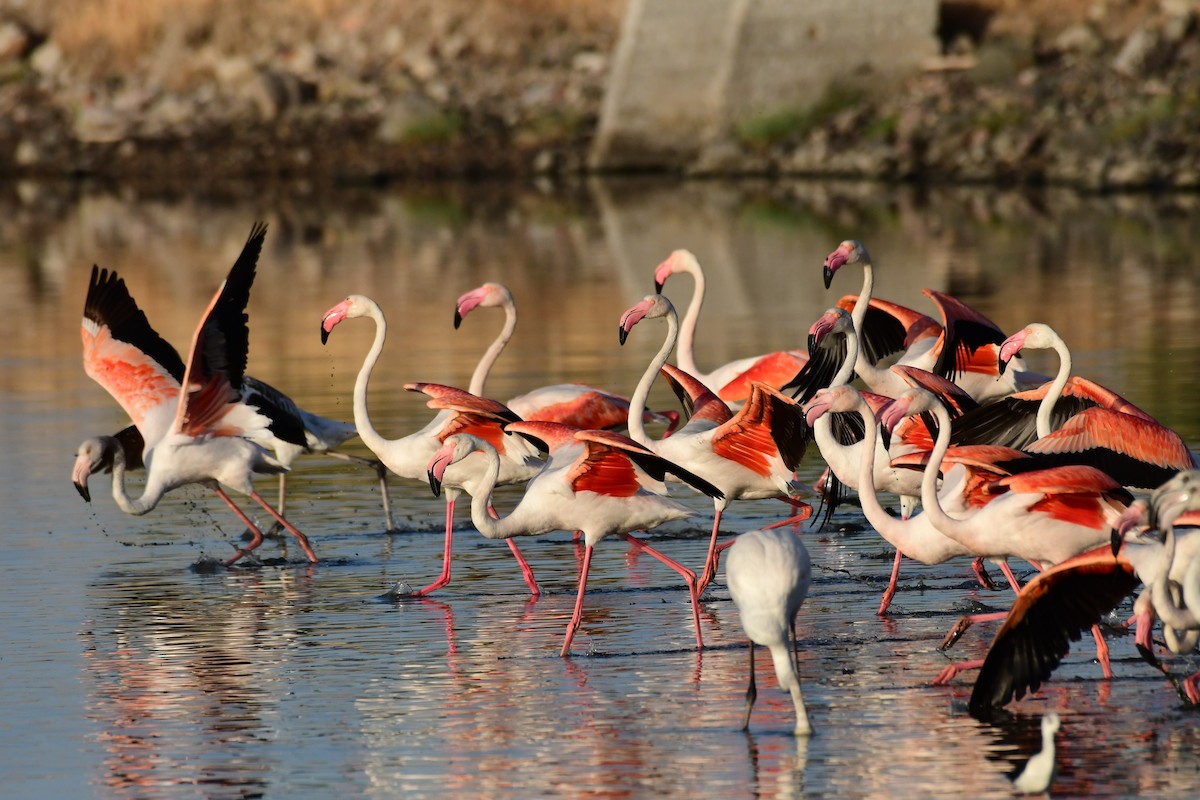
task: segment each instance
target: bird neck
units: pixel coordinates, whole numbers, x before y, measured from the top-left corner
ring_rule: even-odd
[[[353,395],[353,410],[355,425],[360,438],[369,449],[378,454],[387,447],[388,441],[374,428],[368,412],[367,393],[370,377],[383,348],[387,333],[387,323],[381,309],[372,301],[367,307],[367,316],[375,322],[376,330],[373,343],[364,360],[356,379]]]
[[[965,522],[947,514],[941,504],[938,492],[938,481],[943,460],[951,442],[951,421],[947,409],[940,402],[935,404],[933,412],[938,424],[937,436],[922,478],[921,491],[922,507],[935,528],[947,534],[964,529]]]
[[[1194,613],[1189,609],[1185,598],[1184,608],[1180,608],[1171,592],[1169,575],[1176,555],[1176,535],[1173,525],[1167,527],[1164,533],[1159,571],[1153,580],[1152,595],[1154,610],[1166,627],[1184,630],[1196,627],[1197,619]]]
[[[123,512],[138,516],[146,514],[155,507],[165,492],[160,483],[154,480],[154,475],[151,469],[147,466],[147,482],[140,497],[132,498],[125,488],[126,458],[123,447],[114,440],[112,444],[113,449],[112,476],[112,490],[114,501]]]
[[[695,334],[706,291],[705,278],[702,271],[697,269],[690,272],[694,282],[693,293],[680,327],[677,358],[679,367],[684,371],[694,376],[699,376],[701,372],[696,363],[694,355],[694,344]]]
[[[796,722],[794,733],[799,734],[806,734],[811,732],[811,725],[809,721],[802,695],[800,682],[795,670],[795,665],[792,655],[792,649],[788,646],[786,636],[784,642],[777,642],[770,645],[769,649],[779,685],[790,693],[795,710]]]
[[[1036,432],[1039,439],[1051,433],[1053,429],[1051,423],[1054,406],[1060,398],[1070,377],[1072,366],[1072,360],[1070,350],[1059,336],[1055,336],[1051,346],[1059,357],[1059,367],[1055,377],[1051,383],[1046,395],[1039,406],[1036,418]]]
[[[485,460],[485,467],[477,487],[471,497],[471,513],[472,521],[478,531],[485,537],[491,539],[502,539],[509,538],[519,532],[510,524],[505,524],[512,516],[501,518],[492,516],[492,494],[498,481],[500,466],[500,458],[498,452],[493,448],[488,447],[477,450]]]
[[[485,352],[478,363],[471,378],[468,390],[471,394],[484,397],[484,388],[492,367],[514,334],[517,321],[515,302],[509,301],[504,303],[505,323],[501,331]]]
[[[667,332],[664,342],[642,376],[630,400],[628,416],[628,429],[631,438],[647,447],[652,446],[652,441],[646,432],[644,421],[644,414],[650,390],[662,367],[666,362],[679,337],[679,324],[676,312],[672,309],[666,314]]]
[[[879,501],[874,481],[874,464],[879,436],[879,423],[864,398],[860,400],[858,412],[864,424],[865,435],[859,470],[859,485],[858,489],[863,513],[874,528],[891,543],[902,550],[904,549],[900,543],[904,541],[906,530],[905,522],[896,519],[886,512]]]
[[[830,382],[830,387],[848,384],[853,378],[855,367],[860,350],[860,344],[857,329],[855,328],[844,333],[846,351],[845,358]]]

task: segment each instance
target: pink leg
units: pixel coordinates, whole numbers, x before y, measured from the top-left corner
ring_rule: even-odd
[[[236,555],[224,562],[224,566],[228,567],[261,545],[264,539],[263,533],[218,485],[216,492],[221,499],[226,503],[253,534],[253,538],[246,548],[239,548]]]
[[[317,563],[318,559],[313,550],[307,537],[290,523],[257,493],[252,491],[249,496],[257,502],[287,530],[295,537],[310,563]]]
[[[903,553],[897,548],[888,586],[885,591],[879,608],[877,612],[877,616],[884,616],[892,600],[897,589],[898,579],[900,569],[903,558]]]
[[[1002,572],[1008,581],[1011,589],[1013,590],[1015,594],[1019,594],[1021,590],[1021,584],[1012,571],[1006,560],[1000,562],[1000,567]]]
[[[703,649],[703,644],[698,611],[699,595],[695,573],[629,534],[624,534],[624,538],[632,545],[639,549],[644,551],[677,572],[684,577],[689,589],[698,649]]]
[[[945,685],[959,673],[967,670],[978,669],[982,666],[983,662],[981,659],[976,661],[960,662],[956,664],[952,664],[943,669],[933,681],[931,685]]]
[[[717,570],[718,558],[717,540],[722,512],[718,507],[715,512],[712,530],[704,567],[701,575],[697,583],[697,593],[703,592],[715,576]]]
[[[791,524],[795,526],[811,517],[813,513],[813,509],[811,505],[798,501],[788,499],[785,501],[792,505],[796,513],[786,519],[769,524],[763,527],[764,530],[769,530]]]
[[[1187,697],[1193,705],[1200,705],[1200,689],[1197,684],[1200,683],[1200,670],[1184,679],[1182,683],[1184,691]]]
[[[1113,678],[1113,673],[1111,669],[1109,654],[1109,648],[1097,624],[1092,627],[1092,633],[1096,642],[1097,652],[1097,658],[1102,668],[1102,672],[1105,678],[1109,679]]]
[[[585,551],[582,563],[576,601],[572,618],[567,627],[564,641],[559,657],[569,657],[571,642],[581,623],[583,603],[590,563],[594,547],[588,544]]]
[[[445,538],[442,572],[434,582],[423,588],[413,593],[413,596],[424,596],[447,585],[451,579],[451,562],[453,531],[453,523],[455,500],[448,500],[446,505]]]
[[[533,596],[536,597],[540,596],[540,589],[536,582],[531,568],[521,553],[513,539],[510,538],[506,540],[510,549],[517,561],[522,571],[523,577]]]

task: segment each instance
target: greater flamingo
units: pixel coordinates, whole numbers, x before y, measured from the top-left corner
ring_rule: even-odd
[[[1115,480],[1090,466],[1062,466],[970,482],[963,489],[967,510],[962,517],[947,513],[932,482],[922,483],[922,502],[924,513],[938,530],[987,558],[1019,557],[1043,568],[1062,562],[1105,541],[1114,522],[1133,499]],[[940,471],[949,443],[950,416],[943,405],[928,391],[914,387],[892,402],[880,415],[880,423],[890,430],[902,417],[933,412],[940,430],[925,471]],[[1111,677],[1106,645],[1098,628],[1093,629],[1104,677]],[[943,684],[968,665],[950,665],[935,682]],[[964,469],[959,464],[946,475],[946,482],[953,482],[955,471]],[[961,622],[957,634],[966,628]]]
[[[1167,481],[1179,471],[1196,468],[1196,461],[1179,435],[1115,393],[1089,381],[1071,378],[1072,358],[1066,343],[1050,326],[1034,322],[1006,339],[1000,346],[999,363],[1001,371],[1017,353],[1025,349],[1053,349],[1059,358],[1059,368],[1054,379],[1039,390],[1045,392],[1036,406],[1031,401],[1019,402],[1029,395],[1008,399],[1002,405],[955,425],[962,429],[957,438],[980,437],[980,430],[999,433],[991,439],[1043,456],[1039,464],[1092,464],[1128,487],[1151,489]],[[1029,420],[1034,407],[1037,411],[1032,420],[1036,440],[1029,441]],[[1074,402],[1061,401],[1070,381]]]
[[[677,358],[680,368],[701,382],[723,401],[731,405],[745,402],[750,396],[752,383],[757,381],[778,390],[792,380],[808,361],[808,353],[802,350],[779,351],[735,360],[706,373],[700,370],[695,361],[694,350],[695,333],[706,291],[705,277],[697,258],[689,250],[679,249],[672,252],[654,271],[655,292],[660,294],[670,275],[689,274],[693,279],[693,293],[680,327]]]
[[[390,531],[395,529],[390,507],[385,468],[379,461],[341,452],[335,449],[357,433],[353,425],[323,417],[298,407],[292,399],[265,382],[250,376],[243,376],[241,398],[243,402],[256,408],[271,420],[269,431],[259,443],[266,446],[285,469],[290,470],[296,458],[304,453],[323,454],[372,468],[379,478],[386,530]],[[110,472],[115,456],[114,438],[124,454],[127,472],[144,468],[142,453],[146,444],[136,426],[130,426],[111,437],[100,436],[89,438],[80,444],[72,474],[74,484],[83,498],[90,503],[90,492],[87,485],[89,476],[100,471]],[[280,472],[277,510],[281,515],[286,514],[287,472]],[[275,520],[271,531],[282,527]],[[303,437],[303,444],[294,440]]]
[[[649,529],[669,520],[685,519],[693,514],[687,507],[660,494],[668,471],[709,496],[719,496],[720,490],[622,435],[608,431],[585,431],[552,422],[513,422],[507,426],[510,431],[540,441],[550,454],[543,470],[530,480],[520,501],[507,516],[495,518],[488,513],[492,493],[500,473],[501,460],[493,444],[464,432],[448,436],[427,463],[428,480],[435,493],[439,493],[447,472],[476,452],[485,465],[470,488],[472,521],[480,533],[490,539],[539,534],[554,531],[582,531],[586,545],[575,606],[559,656],[568,657],[573,638],[581,623],[584,596],[594,546],[603,538],[617,534],[682,575],[688,585],[698,648],[702,647],[695,573],[630,535],[632,530]]]
[[[492,442],[503,455],[498,481],[505,484],[525,482],[543,466],[531,445],[517,437],[503,434],[503,421],[517,418],[500,403],[482,398],[461,390],[430,383],[406,383],[406,390],[423,392],[432,398],[427,405],[438,410],[437,415],[419,431],[398,439],[386,439],[375,427],[368,412],[367,391],[371,374],[382,352],[387,333],[387,323],[382,311],[375,301],[362,295],[353,294],[326,311],[321,320],[321,341],[325,344],[331,331],[344,320],[365,317],[373,321],[376,327],[374,340],[356,378],[353,393],[354,422],[361,440],[392,472],[409,479],[425,481],[429,459],[448,435],[461,431],[474,433]],[[454,506],[463,487],[470,491],[471,482],[480,480],[484,464],[481,458],[456,467],[446,479],[445,539],[442,571],[432,583],[414,592],[414,596],[424,596],[450,583]],[[533,595],[538,596],[539,591],[531,569],[512,540],[508,544],[522,571],[525,581]]]
[[[629,408],[629,399],[579,382],[543,386],[507,400],[504,404],[522,419],[529,421],[552,421],[592,430],[626,427]],[[476,365],[468,389],[471,394],[485,396],[486,381],[494,364],[513,336],[517,321],[516,304],[510,290],[501,283],[489,282],[460,296],[456,302],[454,324],[456,329],[474,308],[501,308],[505,315],[505,325]],[[665,425],[668,436],[679,423],[680,413],[673,410],[662,412],[645,410],[644,421]]]
[[[1188,627],[1189,620],[1175,617],[1181,611],[1168,593],[1169,585],[1182,581],[1185,588],[1191,587],[1191,599],[1185,595],[1185,605],[1190,613],[1200,609],[1200,547],[1200,514],[1194,510],[1200,503],[1200,475],[1189,471],[1163,485],[1153,498],[1152,529],[1138,528],[1138,519],[1146,509],[1146,501],[1138,500],[1119,518],[1111,543],[1073,557],[1036,576],[1022,591],[993,640],[976,679],[968,708],[974,717],[985,718],[995,709],[1038,689],[1069,651],[1070,642],[1114,609],[1141,583],[1146,585],[1134,603],[1138,648],[1147,660],[1158,665],[1152,654],[1151,633],[1154,614],[1164,615],[1164,627]],[[1200,672],[1185,681],[1184,694],[1194,703],[1200,703]],[[1194,636],[1182,643],[1169,634],[1167,640],[1177,652],[1195,646]],[[1161,527],[1163,540],[1147,534]]]
[[[1055,712],[1050,712],[1042,716],[1040,723],[1041,739],[1041,750],[1028,760],[1013,780],[1014,789],[1026,794],[1041,794],[1049,791],[1057,772],[1056,765],[1056,757],[1055,736],[1060,727],[1060,716]]]
[[[807,736],[812,730],[803,699],[794,656],[794,624],[796,615],[807,595],[811,581],[811,566],[808,551],[797,535],[791,531],[775,529],[750,531],[739,535],[733,542],[726,560],[726,578],[731,596],[738,609],[742,626],[749,640],[749,679],[742,730],[746,730],[757,694],[755,679],[754,650],[756,643],[769,649],[779,685],[790,693],[796,713],[794,734]]]
[[[256,224],[237,260],[207,308],[192,339],[187,364],[179,377],[179,355],[155,332],[120,277],[94,266],[84,309],[82,332],[85,371],[118,401],[137,427],[145,446],[141,458],[148,470],[141,497],[131,498],[123,482],[130,461],[118,439],[101,439],[101,450],[111,454],[114,501],[127,514],[144,515],[154,508],[168,491],[193,482],[209,485],[253,533],[251,543],[226,562],[227,567],[262,543],[263,533],[221,488],[227,486],[252,498],[294,536],[311,563],[318,561],[307,538],[253,489],[253,474],[278,474],[286,468],[265,449],[272,437],[269,418],[240,399],[249,339],[245,310],[266,231],[265,225]],[[80,453],[73,478],[85,497],[88,464]]]
[[[900,362],[925,369],[955,382],[980,403],[1012,393],[1019,388],[1015,373],[1024,371],[1023,363],[1014,363],[1012,371],[1002,374],[998,368],[997,353],[1005,334],[990,320],[965,304],[943,293],[927,289],[922,291],[938,306],[942,319],[940,327],[929,317],[893,304],[886,308],[873,304],[874,268],[866,247],[860,242],[847,239],[826,257],[822,270],[827,290],[836,272],[846,265],[862,265],[864,278],[859,297],[844,300],[852,309],[855,328],[866,345],[860,348],[855,370],[874,392],[895,397],[906,389],[893,374],[878,367],[875,362],[892,353],[901,353]]]
[[[717,544],[721,516],[729,501],[737,499],[794,498],[807,489],[793,479],[793,473],[807,447],[807,430],[801,410],[794,400],[763,384],[754,383],[748,400],[735,415],[727,405],[685,371],[664,366],[678,336],[679,326],[675,309],[664,295],[649,295],[622,314],[618,338],[623,345],[633,327],[643,319],[666,319],[667,333],[662,346],[646,368],[631,399],[629,426],[630,437],[672,462],[678,464],[722,489],[722,495],[714,499],[715,513],[706,562],[699,583],[701,592],[716,575],[720,549]],[[694,410],[688,423],[668,438],[652,440],[641,421],[641,414],[654,381],[663,368],[687,392]],[[813,509],[804,503],[798,514],[776,525],[809,518]]]

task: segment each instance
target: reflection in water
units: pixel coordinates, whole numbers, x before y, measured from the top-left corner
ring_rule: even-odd
[[[965,714],[970,679],[942,689],[927,685],[946,659],[935,647],[966,601],[1001,609],[1009,598],[967,582],[962,564],[911,568],[886,621],[873,616],[891,557],[852,508],[839,513],[834,531],[804,534],[814,562],[814,585],[800,617],[802,679],[816,734],[808,741],[791,736],[791,701],[766,679],[748,735],[739,731],[745,683],[744,647],[733,606],[719,581],[701,609],[706,651],[696,655],[685,602],[670,574],[610,542],[596,560],[579,656],[556,657],[578,577],[574,546],[566,535],[530,541],[526,553],[546,593],[532,604],[503,544],[457,536],[454,589],[438,600],[373,603],[388,587],[435,573],[441,560],[441,503],[416,482],[394,488],[399,535],[382,534],[375,488],[338,463],[315,459],[301,465],[289,512],[312,536],[323,562],[312,570],[268,567],[205,576],[186,572],[196,553],[238,533],[177,497],[151,518],[124,518],[103,495],[89,508],[68,491],[69,455],[81,437],[121,427],[120,411],[79,369],[79,313],[91,263],[118,269],[163,335],[181,348],[191,337],[197,298],[208,298],[236,254],[249,221],[263,216],[271,226],[251,303],[250,369],[317,413],[348,420],[354,376],[371,332],[350,330],[323,349],[316,329],[321,312],[351,291],[379,300],[395,332],[371,391],[371,411],[385,435],[404,435],[429,419],[424,400],[401,389],[412,379],[463,385],[495,330],[486,325],[451,327],[455,298],[489,279],[504,280],[523,306],[520,326],[488,386],[497,397],[568,379],[630,392],[655,343],[616,344],[619,312],[652,289],[652,269],[672,248],[688,246],[705,265],[710,293],[696,344],[702,365],[803,343],[809,324],[839,296],[820,285],[820,260],[841,238],[861,237],[879,263],[878,294],[924,310],[923,286],[957,294],[1010,330],[1041,319],[1069,338],[1079,372],[1113,388],[1199,442],[1200,402],[1191,371],[1200,356],[1197,197],[1012,196],[989,189],[913,189],[868,185],[668,184],[632,181],[578,185],[560,194],[496,185],[445,185],[432,190],[170,201],[88,194],[63,204],[52,190],[30,184],[0,199],[0,312],[11,321],[0,384],[8,457],[0,462],[0,488],[13,532],[4,551],[26,604],[81,631],[84,710],[57,703],[49,730],[96,731],[82,746],[102,795],[116,797],[286,795],[723,797],[1012,796],[1004,774],[1035,749],[1039,714],[1053,708],[1063,716],[1057,790],[1072,795],[1189,797],[1200,780],[1194,719],[1136,655],[1127,635],[1112,634],[1116,681],[1106,683],[1083,651],[1071,655],[1040,694],[1014,705],[1011,721],[987,727]],[[22,700],[45,690],[29,677],[50,649],[27,613],[9,624],[5,690]],[[702,563],[711,504],[687,498],[700,521],[657,533],[650,542],[687,564]],[[730,532],[777,520],[777,505],[748,503],[729,515]],[[993,629],[983,625],[957,645],[954,658],[979,658]],[[17,762],[0,767],[5,786],[30,774]],[[812,483],[821,465],[811,456],[800,477]],[[674,407],[666,388],[651,404]]]

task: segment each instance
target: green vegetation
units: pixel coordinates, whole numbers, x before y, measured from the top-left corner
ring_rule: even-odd
[[[465,120],[461,114],[454,112],[437,112],[420,117],[405,127],[400,140],[406,143],[431,145],[448,143],[457,138],[463,131]]]
[[[786,140],[801,138],[838,113],[856,105],[865,99],[867,92],[860,87],[834,82],[829,85],[817,102],[808,107],[783,109],[756,115],[739,123],[736,127],[737,137],[742,144],[750,148],[765,149]]]

